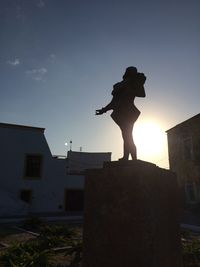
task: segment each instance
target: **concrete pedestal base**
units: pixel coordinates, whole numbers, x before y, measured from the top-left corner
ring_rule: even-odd
[[[85,190],[84,238],[83,267],[178,267],[182,266],[181,261],[180,242],[179,223],[180,208],[179,210],[179,197],[176,177],[174,173],[157,167],[153,164],[136,160],[124,163],[118,162],[109,162],[101,169],[88,170],[86,177]]]

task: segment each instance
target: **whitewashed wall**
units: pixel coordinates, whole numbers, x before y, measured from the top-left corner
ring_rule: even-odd
[[[59,159],[53,158],[44,135],[44,128],[26,127],[18,126],[0,123],[0,190],[2,192],[0,199],[0,216],[19,215],[29,212],[33,213],[58,212],[64,211],[64,196],[66,188],[73,189],[84,189],[84,175],[71,175],[67,174],[67,163],[66,159]],[[29,180],[24,178],[25,158],[26,154],[43,154],[42,175],[41,179]],[[30,205],[26,205],[26,203],[20,200],[20,191],[23,189],[32,189],[32,200]],[[105,153],[105,155],[99,153],[100,160],[102,162],[110,159],[112,153]],[[79,153],[80,161],[83,162],[83,154]],[[99,162],[98,157],[98,153],[94,153],[97,160],[95,161]],[[79,161],[76,153],[76,161]],[[88,156],[85,154],[87,160]],[[94,158],[91,155],[90,158]]]

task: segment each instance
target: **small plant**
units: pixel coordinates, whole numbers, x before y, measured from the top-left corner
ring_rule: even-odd
[[[67,240],[60,236],[42,236],[44,237],[39,237],[40,243],[40,248],[43,249],[48,249],[52,248],[65,246],[68,245],[68,240]]]
[[[51,235],[61,235],[66,237],[71,238],[74,233],[74,230],[69,228],[69,227],[62,225],[44,225],[40,228],[41,234],[41,236],[49,235],[53,236]]]
[[[191,231],[187,229],[181,229],[181,234],[182,238],[186,239],[190,239],[191,237]]]
[[[48,257],[47,250],[40,250],[40,247],[38,242],[25,242],[27,243],[14,244],[9,247],[1,256],[1,261],[6,264],[3,266],[14,267],[43,267],[47,266],[48,261]]]
[[[64,267],[79,267],[82,257],[82,241],[80,238],[80,229],[73,227],[69,227],[65,225],[60,224],[54,225],[48,225],[40,224],[40,227],[38,227],[38,231],[40,235],[32,239],[30,239],[22,243],[13,243],[0,254],[0,267],[59,267],[57,266]],[[39,221],[31,218],[31,220],[26,220],[27,225],[32,228],[36,221],[38,226]]]
[[[78,241],[71,241],[71,248],[68,250],[67,251],[66,255],[71,255],[72,260],[71,261],[70,267],[76,267],[81,266],[82,256],[83,247],[82,240]]]
[[[189,266],[192,267],[200,267],[200,241],[199,239],[195,239],[197,240],[187,241],[182,243],[182,247],[183,259],[184,265],[185,267]]]
[[[72,237],[73,233],[74,232],[67,227],[62,225],[43,225],[40,230],[40,234],[39,239],[43,248],[51,248],[55,247],[68,246],[70,242],[70,238]]]

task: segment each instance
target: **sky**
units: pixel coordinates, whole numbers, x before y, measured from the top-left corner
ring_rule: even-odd
[[[138,153],[139,159],[150,161],[162,167],[168,167],[167,139],[165,131],[179,123],[199,113],[200,55],[200,0],[194,0],[100,0],[0,0],[0,72],[1,76],[0,93],[0,122],[26,125],[46,128],[45,133],[52,155],[65,155],[70,147],[64,145],[72,140],[72,150],[90,152],[112,152],[112,159],[115,160],[122,156],[122,139],[118,127],[109,116],[109,112],[101,116],[95,116],[95,110],[104,106],[110,102],[113,85],[121,80],[126,68],[130,66],[136,66],[139,72],[143,72],[147,78],[145,85],[146,98],[137,98],[135,104],[142,113],[135,125]],[[163,140],[159,148],[158,143],[161,138],[156,136],[159,130],[162,134]]]

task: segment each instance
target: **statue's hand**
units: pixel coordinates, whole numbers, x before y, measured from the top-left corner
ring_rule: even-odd
[[[102,115],[105,111],[102,109],[104,108],[97,110],[96,111],[95,115]]]

